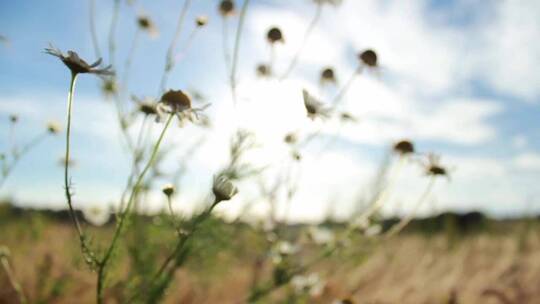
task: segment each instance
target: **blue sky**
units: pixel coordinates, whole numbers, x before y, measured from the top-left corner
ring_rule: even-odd
[[[239,57],[239,106],[232,108],[222,49],[222,21],[216,11],[217,1],[194,1],[188,13],[178,49],[182,49],[198,15],[209,16],[209,25],[199,31],[171,75],[168,88],[199,90],[212,105],[208,111],[214,127],[209,133],[191,126],[173,131],[170,141],[180,143],[176,158],[182,154],[182,148],[204,135],[205,144],[190,164],[190,173],[185,179],[186,195],[178,201],[178,209],[189,209],[210,183],[212,175],[225,163],[229,136],[238,126],[253,131],[262,147],[251,156],[255,163],[273,168],[268,175],[279,171],[281,155],[287,151],[280,141],[286,132],[297,131],[302,135],[322,127],[323,138],[304,151],[299,192],[288,216],[299,219],[319,219],[332,203],[336,214],[346,214],[363,194],[391,142],[404,137],[413,139],[420,150],[437,152],[452,171],[452,181],[438,183],[422,213],[449,209],[462,210],[480,209],[496,215],[518,214],[527,211],[540,211],[537,182],[540,175],[540,50],[540,6],[532,1],[358,1],[346,0],[338,7],[326,6],[293,74],[284,82],[256,79],[254,71],[256,64],[268,60],[270,52],[264,37],[266,30],[272,26],[282,27],[286,43],[275,48],[275,69],[282,72],[291,59],[315,10],[311,1],[251,1]],[[90,62],[95,58],[89,27],[88,1],[1,1],[0,6],[0,33],[9,39],[8,44],[0,44],[0,80],[1,150],[7,146],[8,116],[15,112],[22,118],[17,137],[23,142],[42,130],[48,119],[64,123],[65,101],[69,77],[67,70],[58,60],[41,52],[50,43],[63,50],[73,49]],[[112,104],[103,99],[96,78],[82,74],[77,85],[74,130],[74,158],[80,161],[73,174],[80,206],[102,205],[116,200],[126,175],[129,161],[119,139]],[[136,16],[146,14],[155,22],[160,32],[157,39],[141,34],[135,51],[129,90],[136,96],[156,96],[166,54],[183,1],[137,1],[131,6],[122,1],[118,28],[116,61],[120,75],[136,30]],[[63,137],[47,139],[22,162],[1,190],[0,195],[12,197],[20,204],[63,207],[61,168],[56,164],[63,150]],[[315,122],[306,119],[302,109],[301,89],[306,88],[323,101],[331,99],[335,89],[318,90],[318,73],[324,67],[332,64],[342,85],[356,67],[356,53],[366,48],[374,48],[378,53],[382,69],[358,76],[345,99],[345,109],[360,118],[359,124],[339,127],[335,121]],[[409,210],[426,183],[419,169],[410,164],[399,174],[385,211],[389,214]],[[101,50],[107,63],[107,38],[113,2],[97,0],[95,21]],[[221,212],[234,214],[251,198],[249,189]],[[237,21],[234,17],[227,25],[231,41]],[[157,208],[163,204],[157,192],[150,203]],[[253,209],[260,214],[268,211],[262,201]],[[178,162],[173,155],[169,163]]]

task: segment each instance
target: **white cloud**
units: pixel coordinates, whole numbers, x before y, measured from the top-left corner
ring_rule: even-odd
[[[517,167],[516,168],[527,171],[540,171],[540,153],[528,152],[517,155],[513,160],[513,164]]]

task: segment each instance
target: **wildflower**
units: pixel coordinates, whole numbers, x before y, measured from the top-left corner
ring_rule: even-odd
[[[238,193],[238,190],[234,184],[224,175],[220,175],[215,177],[214,178],[212,190],[215,196],[215,200],[216,204],[222,201],[230,200],[233,197]]]
[[[222,0],[220,3],[219,7],[219,11],[222,16],[225,17],[233,15],[235,10],[235,5],[233,1],[231,0]]]
[[[321,83],[325,84],[326,83],[330,83],[334,84],[337,82],[334,71],[331,67],[329,67],[322,70],[320,78]]]
[[[196,25],[197,27],[201,27],[205,26],[208,22],[208,17],[206,16],[200,16],[196,18]]]
[[[137,110],[141,113],[147,116],[153,115],[157,115],[158,114],[157,110],[157,106],[153,99],[151,98],[145,98],[141,99],[135,96],[131,96],[132,100],[138,105]]]
[[[377,67],[378,64],[377,59],[377,55],[373,50],[369,49],[367,49],[359,54],[358,57],[365,66],[372,67],[372,68]]]
[[[96,68],[101,64],[102,60],[101,58],[92,64],[89,65],[88,63],[79,57],[77,53],[71,50],[67,52],[67,55],[64,55],[60,50],[55,48],[54,46],[50,45],[50,47],[45,49],[45,53],[59,58],[71,71],[75,75],[81,73],[88,73],[100,75],[113,75],[114,73],[111,69],[112,66],[110,65],[103,68]]]
[[[59,133],[61,128],[60,127],[56,122],[49,122],[47,125],[47,131],[51,134],[57,134]]]
[[[83,215],[86,221],[95,226],[101,226],[105,224],[109,221],[110,217],[111,214],[106,210],[102,208],[100,208],[96,206],[92,206],[92,207],[84,209],[83,210]]]
[[[296,143],[297,142],[297,138],[296,134],[295,134],[291,132],[291,133],[286,134],[286,136],[284,138],[285,143],[292,145]]]
[[[198,119],[198,112],[203,110],[209,105],[206,105],[201,108],[192,108],[191,101],[190,97],[181,90],[170,90],[165,93],[162,96],[156,107],[157,112],[159,116],[163,116],[164,113],[173,114],[177,116],[181,123],[186,119],[192,121],[194,120],[193,116]]]
[[[267,77],[271,76],[272,73],[271,68],[269,65],[265,64],[259,64],[256,69],[257,75],[261,77]]]
[[[14,124],[18,122],[19,117],[17,115],[13,114],[9,116],[10,122]]]
[[[166,184],[166,185],[162,187],[162,192],[168,197],[169,197],[173,195],[175,191],[175,189],[174,185],[170,184]]]
[[[333,243],[335,239],[335,236],[331,229],[321,227],[313,226],[309,228],[308,232],[308,236],[310,240],[312,240],[315,244],[322,245]]]
[[[311,96],[304,88],[303,93],[304,104],[309,118],[314,119],[318,117],[325,118],[329,117],[330,111],[330,110],[324,107],[323,103],[319,101],[312,96]]]
[[[152,37],[156,37],[158,34],[158,30],[156,26],[152,20],[147,16],[142,15],[137,18],[137,23],[140,29],[146,32]]]
[[[368,237],[373,237],[379,235],[382,231],[382,226],[379,224],[375,224],[370,226],[364,231],[364,234]]]
[[[356,117],[351,114],[347,112],[343,112],[340,114],[340,118],[342,122],[356,122],[359,120]]]
[[[291,283],[295,290],[296,294],[308,294],[313,297],[319,296],[322,292],[325,284],[317,274],[313,273],[308,275],[296,275],[291,279]]]
[[[401,140],[394,145],[393,150],[397,153],[403,156],[409,154],[411,154],[415,152],[414,146],[412,142],[408,140]]]
[[[293,160],[298,161],[300,161],[302,158],[301,154],[298,151],[294,150],[296,151],[292,151],[291,157],[292,155]]]
[[[439,164],[440,157],[436,155],[432,154],[428,155],[428,164],[426,167],[426,174],[432,176],[444,176],[448,177],[448,174],[447,169]]]
[[[115,95],[118,91],[118,85],[116,81],[114,79],[110,78],[103,81],[101,88],[102,92],[107,96],[110,96]]]
[[[272,44],[279,42],[283,43],[284,41],[284,39],[282,33],[280,29],[276,27],[272,27],[267,33],[267,40]]]

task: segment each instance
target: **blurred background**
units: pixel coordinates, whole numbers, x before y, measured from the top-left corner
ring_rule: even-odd
[[[283,139],[290,131],[303,135],[317,132],[321,135],[301,150],[302,160],[297,166],[298,191],[289,207],[279,205],[279,217],[292,221],[317,221],[329,216],[344,218],[371,194],[372,185],[394,142],[404,138],[414,141],[419,151],[437,153],[449,171],[450,180],[439,180],[419,214],[431,214],[447,210],[460,211],[480,210],[498,218],[540,212],[538,181],[540,177],[540,42],[540,3],[536,1],[428,1],[346,1],[336,6],[326,4],[295,68],[285,81],[257,77],[256,66],[273,58],[273,68],[278,74],[285,70],[300,45],[306,28],[317,10],[311,1],[258,0],[252,3],[246,18],[238,59],[238,103],[233,105],[222,48],[224,31],[228,31],[229,44],[233,43],[236,21],[224,22],[217,12],[217,1],[195,1],[188,12],[175,56],[177,63],[170,76],[167,88],[187,90],[211,105],[205,112],[211,121],[208,129],[195,126],[174,127],[166,140],[173,150],[160,169],[166,173],[173,173],[194,144],[198,150],[188,159],[175,208],[190,212],[210,188],[213,174],[226,164],[231,135],[238,127],[252,132],[257,146],[246,156],[255,168],[265,168],[265,176],[276,176],[290,151]],[[64,51],[73,50],[90,63],[97,59],[90,31],[90,1],[0,1],[0,146],[5,151],[10,143],[10,114],[19,116],[14,138],[23,142],[43,131],[48,120],[55,120],[63,127],[69,74],[63,65],[42,51],[50,43]],[[126,154],[112,102],[103,96],[100,82],[94,77],[80,75],[75,96],[72,156],[76,163],[72,171],[77,209],[115,205],[128,175],[131,160]],[[96,38],[105,64],[114,62],[118,74],[122,76],[126,57],[133,51],[129,80],[129,93],[139,97],[158,97],[160,76],[165,62],[165,55],[176,26],[181,0],[122,2],[116,32],[116,58],[109,58],[107,48],[114,1],[94,1]],[[19,164],[0,191],[0,197],[22,207],[65,208],[60,160],[64,147],[63,136],[45,139]],[[343,100],[343,106],[357,121],[349,124],[308,119],[303,107],[302,92],[304,87],[323,102],[338,91],[335,87],[319,85],[320,70],[333,67],[339,87],[344,85],[358,65],[357,54],[368,47],[377,51],[380,67],[357,76]],[[397,177],[382,214],[399,215],[409,211],[427,183],[423,170],[417,166],[406,166]],[[265,216],[269,206],[256,200],[257,188],[253,182],[239,183],[240,194],[225,207],[220,205],[217,212],[234,218],[250,203],[250,214]],[[160,192],[161,185],[170,181],[166,175],[154,185],[155,190],[144,207],[147,212],[161,210],[165,205]],[[266,33],[270,27],[280,27],[285,40],[271,49],[266,40]],[[137,30],[137,16],[149,17],[158,30],[151,35]],[[208,26],[196,30],[195,17],[208,15]]]

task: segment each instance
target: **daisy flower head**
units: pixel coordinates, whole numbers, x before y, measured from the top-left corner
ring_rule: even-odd
[[[307,112],[307,116],[313,120],[318,117],[323,118],[328,118],[330,115],[330,109],[326,108],[323,103],[318,100],[310,94],[305,89],[301,92],[303,93],[303,98],[305,107]]]
[[[186,120],[193,122],[199,118],[199,113],[208,107],[210,105],[205,105],[200,108],[192,108],[191,98],[185,93],[181,90],[170,90],[165,93],[162,96],[156,107],[158,118],[165,116],[168,114],[177,116],[181,124]]]
[[[58,49],[51,45],[45,49],[45,53],[56,57],[60,59],[71,71],[75,75],[81,73],[87,73],[99,75],[114,75],[114,72],[110,69],[113,67],[110,65],[102,68],[98,68],[102,62],[101,58],[92,64],[88,64],[85,60],[81,59],[77,53],[71,50],[64,54]]]

